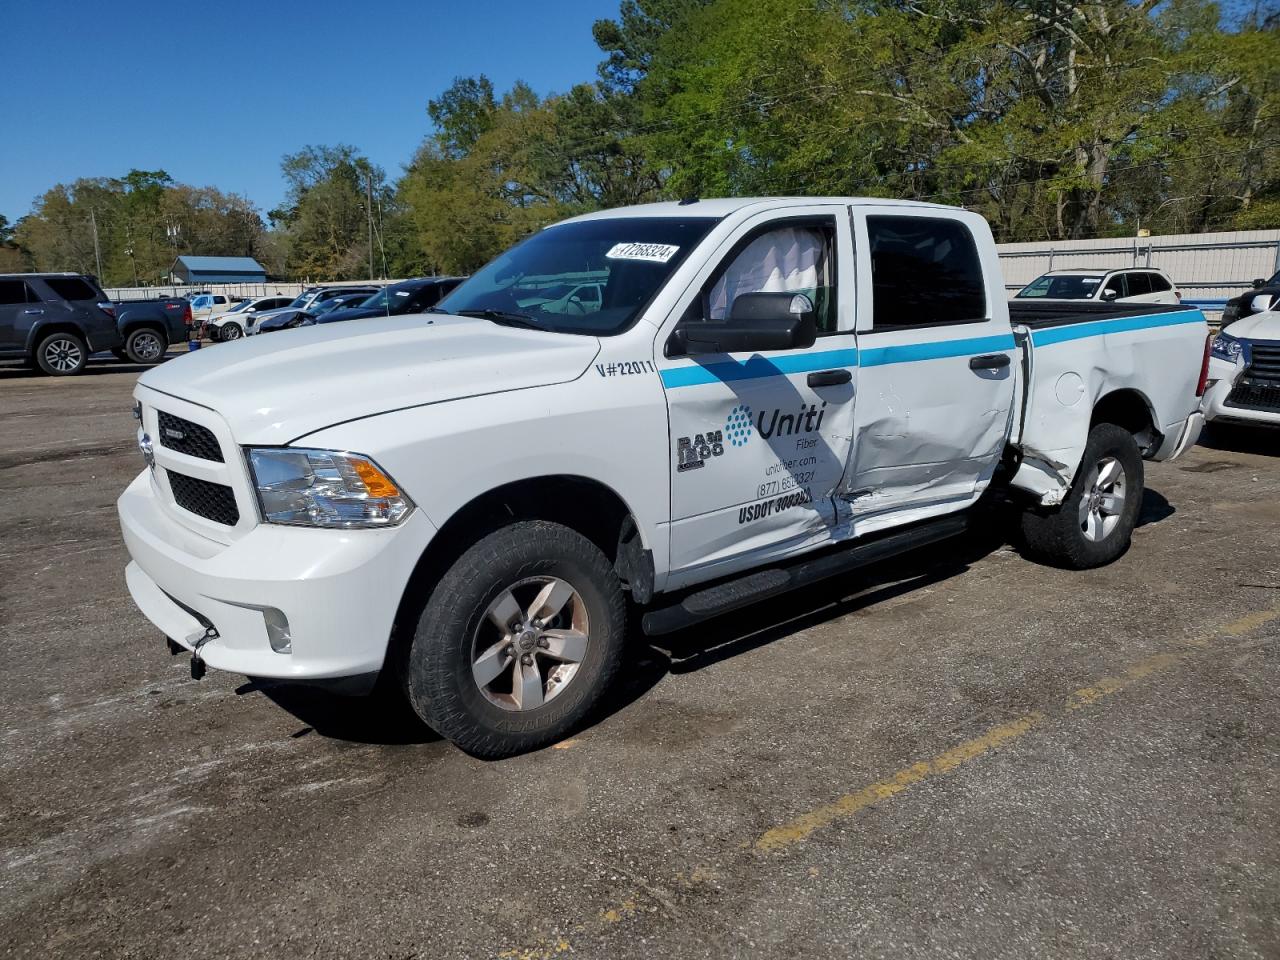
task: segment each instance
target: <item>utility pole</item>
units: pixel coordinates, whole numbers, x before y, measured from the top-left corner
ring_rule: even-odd
[[[96,224],[96,217],[94,209],[91,206],[91,223],[94,245],[95,258],[97,271],[97,278],[99,283],[103,282],[102,266],[101,261],[99,239]]]
[[[374,280],[374,257],[373,234],[372,199],[372,185],[371,170],[366,169],[367,197],[366,208],[368,220],[369,254],[369,279]]]

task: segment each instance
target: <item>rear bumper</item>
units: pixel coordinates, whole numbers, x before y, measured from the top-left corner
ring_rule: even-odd
[[[1185,420],[1168,425],[1162,430],[1163,440],[1158,449],[1146,459],[1158,462],[1173,460],[1180,456],[1197,442],[1203,429],[1205,418],[1199,410],[1187,416]]]
[[[421,511],[416,511],[399,527],[387,530],[317,530],[260,524],[229,545],[209,540],[176,523],[160,507],[148,472],[142,473],[117,501],[122,533],[132,559],[125,570],[128,589],[139,610],[168,637],[190,650],[211,625],[218,635],[200,648],[201,657],[211,667],[256,677],[292,680],[316,680],[367,675],[381,670],[395,616],[406,582],[434,530]]]

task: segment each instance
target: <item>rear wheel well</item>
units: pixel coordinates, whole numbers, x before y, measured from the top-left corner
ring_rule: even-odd
[[[438,531],[419,560],[404,589],[393,627],[386,663],[401,665],[411,642],[420,612],[438,580],[469,547],[489,534],[516,521],[539,519],[561,524],[585,536],[601,550],[626,582],[628,570],[620,553],[634,560],[634,547],[627,549],[627,542],[639,545],[634,518],[624,501],[606,485],[582,477],[564,475],[533,478],[508,484],[479,495],[455,513]],[[652,568],[650,563],[647,582],[652,587]]]
[[[64,322],[53,322],[36,329],[29,343],[28,352],[28,358],[34,361],[39,344],[50,335],[58,333],[68,333],[74,335],[90,349],[87,338],[83,330],[75,324]]]
[[[151,319],[145,319],[130,322],[125,325],[121,333],[126,338],[135,331],[139,329],[149,329],[162,335],[168,342],[169,336],[165,325],[158,321]]]
[[[1144,397],[1134,389],[1116,390],[1102,398],[1095,405],[1089,429],[1101,423],[1115,424],[1131,433],[1143,454],[1147,455],[1158,448],[1161,438],[1149,405]]]

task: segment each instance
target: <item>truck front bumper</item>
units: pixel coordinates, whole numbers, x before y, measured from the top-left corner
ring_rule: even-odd
[[[117,504],[124,540],[132,559],[126,569],[126,581],[133,600],[145,616],[169,638],[190,650],[205,636],[213,637],[200,646],[200,657],[211,667],[254,677],[304,681],[374,675],[382,668],[394,619],[408,578],[435,529],[418,509],[396,528],[369,530],[328,530],[260,524],[229,545],[203,538],[175,521],[161,507],[146,471],[125,490]]]
[[[1263,401],[1257,405],[1247,405],[1251,401],[1227,403],[1235,387],[1242,378],[1238,370],[1232,370],[1228,374],[1212,383],[1204,397],[1202,407],[1206,420],[1210,422],[1230,422],[1261,426],[1280,426],[1280,405],[1271,406],[1268,400],[1278,391],[1272,386],[1271,395],[1262,390],[1256,391]],[[1211,375],[1218,372],[1215,361],[1211,368]],[[1253,397],[1254,391],[1241,390],[1248,397]]]

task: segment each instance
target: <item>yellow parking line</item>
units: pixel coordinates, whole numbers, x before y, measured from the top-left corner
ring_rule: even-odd
[[[925,779],[949,773],[961,765],[982,756],[1036,728],[1046,717],[1041,713],[1030,713],[990,729],[980,736],[934,757],[901,770],[889,778],[842,797],[767,831],[756,840],[754,847],[761,852],[773,852],[795,844],[821,828],[856,815],[868,806],[895,796]],[[1117,676],[1106,677],[1069,695],[1064,705],[1068,712],[1086,708],[1140,680],[1178,665],[1212,640],[1208,637],[1188,641],[1183,651],[1157,654],[1132,664]],[[1280,608],[1246,615],[1220,628],[1217,634],[1235,637],[1242,636],[1280,617]]]
[[[930,760],[917,763],[898,772],[892,776],[809,812],[785,824],[770,829],[756,841],[755,848],[763,852],[772,852],[800,841],[819,829],[839,820],[851,817],[872,804],[892,797],[929,777],[950,772],[965,763],[989,752],[1004,743],[1026,733],[1045,719],[1041,713],[1031,713],[989,730],[981,736],[961,744]]]

